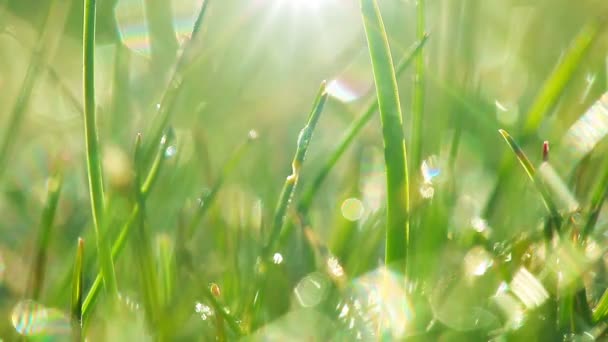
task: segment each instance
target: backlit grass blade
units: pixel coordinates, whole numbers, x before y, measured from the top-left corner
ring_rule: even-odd
[[[83,292],[84,272],[83,268],[84,246],[84,240],[79,237],[73,273],[72,283],[71,306],[71,315],[74,338],[75,341],[82,341],[82,316]]]
[[[604,157],[604,160],[600,169],[601,169],[599,176],[600,178],[594,187],[592,192],[590,208],[589,215],[586,223],[581,233],[583,238],[590,235],[596,226],[600,211],[608,193],[608,157]]]
[[[416,57],[415,73],[414,78],[414,87],[412,103],[412,120],[410,148],[411,152],[410,167],[414,170],[421,165],[423,126],[423,122],[425,94],[425,82],[424,57],[423,53],[419,53]],[[425,0],[416,0],[416,6],[417,10],[416,29],[417,39],[422,40],[425,35]]]
[[[214,202],[219,191],[228,175],[231,174],[247,151],[252,142],[257,139],[257,132],[253,131],[250,131],[248,138],[244,143],[240,144],[225,163],[218,178],[213,185],[210,191],[207,191],[201,195],[200,199],[201,201],[197,210],[186,229],[184,237],[189,240],[194,234],[196,229],[207,212]]]
[[[141,194],[143,197],[147,197],[152,185],[156,181],[161,170],[166,151],[172,141],[173,133],[166,133],[160,140],[160,144],[154,161],[147,174],[146,178],[142,181]],[[111,255],[113,259],[117,259],[120,254],[133,227],[137,222],[141,210],[140,205],[136,203],[131,212],[127,220],[121,229],[119,235],[112,245]],[[95,279],[93,284],[86,297],[83,304],[83,320],[85,323],[95,303],[102,284],[102,275],[100,272]],[[168,131],[173,132],[170,128]]]
[[[298,213],[303,216],[306,216],[312,202],[317,193],[320,189],[322,184],[338,161],[350,146],[361,131],[376,113],[378,109],[378,102],[374,95],[374,99],[370,103],[363,114],[354,121],[351,124],[339,143],[313,180],[305,189],[298,205]],[[415,58],[422,50],[428,39],[429,35],[424,35],[422,39],[414,43],[399,63],[396,69],[396,76],[399,77],[405,71]]]
[[[193,56],[193,51],[195,47],[210,0],[205,0],[202,5],[197,17],[192,31],[190,40],[186,42],[182,52],[178,58],[176,65],[167,88],[164,93],[161,100],[151,128],[150,137],[150,141],[155,142],[159,140],[165,127],[169,124],[170,118],[175,105],[176,100],[182,88],[183,80],[186,75],[185,71]],[[153,146],[145,151],[144,157],[146,160],[153,150]]]
[[[387,36],[376,0],[361,0],[362,15],[374,77],[382,126],[386,174],[387,198],[386,246],[385,263],[389,264],[406,259],[409,240],[409,189],[406,152],[403,130],[403,122],[397,84]]]
[[[557,102],[567,85],[573,77],[590,47],[597,37],[602,25],[599,20],[592,20],[588,25],[584,27],[574,40],[571,45],[565,53],[563,58],[546,80],[543,85],[540,92],[536,97],[526,117],[527,118],[524,127],[524,133],[526,137],[537,130],[545,116],[550,112]]]
[[[159,296],[157,282],[158,278],[154,261],[155,259],[152,249],[152,244],[150,236],[145,220],[145,197],[142,191],[141,177],[142,153],[142,137],[139,133],[136,138],[134,153],[135,176],[136,182],[135,191],[135,195],[139,211],[137,227],[135,231],[135,239],[133,245],[134,255],[140,278],[140,286],[144,300],[144,306],[149,323],[153,326],[158,327],[160,322],[159,317],[161,313],[159,301]]]
[[[32,300],[37,301],[40,297],[41,289],[45,279],[45,274],[48,248],[51,234],[53,227],[53,223],[63,183],[63,179],[61,172],[57,172],[54,176],[50,177],[47,183],[47,198],[42,213],[39,228],[39,235],[36,248],[36,252],[33,263],[30,281],[30,296]]]
[[[541,195],[544,204],[548,211],[555,226],[555,229],[559,229],[561,225],[561,216],[559,213],[555,204],[544,185],[536,176],[536,170],[524,152],[510,135],[504,130],[500,128],[499,132],[505,140],[530,178]]]
[[[301,168],[305,158],[311,138],[312,138],[315,128],[328,96],[326,89],[326,82],[323,82],[316,97],[314,104],[307,123],[300,132],[298,138],[296,151],[292,163],[292,174],[287,177],[285,181],[274,213],[273,220],[268,240],[262,252],[262,258],[265,260],[278,243],[285,220],[287,210],[297,186],[300,175]]]
[[[90,197],[93,221],[97,243],[98,256],[106,290],[114,296],[117,292],[116,281],[113,264],[109,247],[103,237],[106,233],[102,231],[104,211],[104,186],[101,159],[101,151],[99,142],[96,112],[95,87],[95,40],[96,18],[96,0],[85,0],[84,13],[83,44],[83,59],[84,121],[85,144]]]

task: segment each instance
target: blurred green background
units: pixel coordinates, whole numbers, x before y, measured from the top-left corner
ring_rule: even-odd
[[[314,135],[301,178],[303,187],[319,169],[351,122],[358,117],[375,93],[358,0],[219,0],[211,1],[170,122],[176,133],[176,155],[169,159],[148,203],[147,219],[155,236],[174,238],[176,227],[188,219],[202,190],[211,187],[231,152],[255,129],[260,137],[225,183],[218,200],[188,248],[203,280],[220,284],[226,303],[239,313],[255,267],[255,260],[285,177],[289,174],[297,137],[322,79],[329,82],[330,99]],[[601,27],[608,16],[608,2],[601,0],[489,0],[426,0],[426,31],[431,35],[424,51],[426,97],[422,136],[422,157],[441,171],[434,185],[436,211],[425,212],[431,201],[424,194],[412,196],[413,236],[430,236],[439,240],[433,252],[449,252],[448,237],[470,228],[472,218],[483,220],[489,242],[500,242],[539,228],[544,208],[524,172],[516,168],[498,196],[492,216],[482,217],[491,195],[506,148],[496,129],[505,128],[515,137],[523,137],[522,124],[533,101],[578,34],[591,22],[600,18]],[[82,1],[0,0],[0,135],[14,137],[4,169],[0,171],[0,254],[4,261],[0,306],[7,317],[15,302],[25,297],[39,219],[46,197],[47,179],[61,163],[65,181],[51,239],[42,303],[50,307],[67,308],[69,291],[62,291],[64,277],[71,272],[77,236],[84,236],[91,256],[94,248],[86,174],[82,120]],[[200,0],[98,0],[96,83],[99,127],[110,193],[121,193],[121,177],[129,171],[135,135],[147,132],[201,4]],[[345,222],[343,201],[352,197],[361,198],[360,233],[379,219],[373,213],[382,209],[384,186],[380,121],[374,117],[330,175],[313,204],[311,224],[323,245],[331,242],[332,233]],[[525,152],[538,164],[542,141],[550,140],[558,172],[572,171],[563,138],[568,130],[608,88],[608,33],[601,31],[579,64],[561,96],[536,131],[522,139]],[[394,60],[399,60],[416,40],[416,2],[412,0],[379,0]],[[291,286],[312,269],[297,253],[273,282],[279,294],[268,317],[287,311]],[[42,63],[18,131],[8,132],[8,121],[32,59]],[[374,251],[360,266],[345,266],[350,280],[382,263],[382,237],[349,245],[346,256],[368,247]],[[414,67],[398,78],[406,141],[410,135]],[[175,317],[191,322],[199,284],[180,283],[184,303],[175,306]],[[127,295],[138,297],[129,253],[116,262],[119,283]],[[597,170],[591,167],[569,184],[573,196],[585,203]],[[185,339],[202,331],[203,340],[213,335],[212,329],[174,323]],[[424,186],[420,165],[410,165],[413,190]],[[427,261],[421,248],[415,266],[435,274],[435,261]],[[127,195],[117,207],[117,217],[125,216],[129,209]],[[592,167],[605,152],[602,146],[589,156]],[[449,165],[455,134],[459,139],[457,158]],[[1,321],[1,335],[15,334],[9,322]],[[37,55],[34,49],[42,34],[45,48]],[[96,267],[92,261],[85,283],[90,283]],[[595,231],[605,232],[607,222],[602,217]]]

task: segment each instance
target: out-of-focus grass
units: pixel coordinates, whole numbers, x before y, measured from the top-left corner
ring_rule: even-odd
[[[96,41],[92,37],[92,17],[83,16],[87,1],[48,2],[0,0],[0,120],[2,127],[0,163],[0,254],[4,281],[0,284],[0,335],[6,340],[29,338],[128,340],[272,340],[578,340],[585,337],[606,338],[606,179],[606,99],[599,97],[608,90],[605,19],[608,6],[601,1],[574,2],[561,0],[483,2],[479,0],[419,2],[394,0],[352,2],[324,0],[205,1],[97,1]],[[328,79],[323,98],[323,119],[319,121],[306,155],[296,157],[299,192],[289,181],[281,197],[282,180],[290,171],[294,145],[320,79]],[[82,247],[96,239],[91,201],[101,223],[99,240],[113,245],[105,263],[114,265],[117,293],[103,292],[98,249]],[[397,164],[405,168],[406,154],[381,150],[407,141],[409,190],[405,192],[385,181]],[[400,263],[405,257],[403,216],[409,219],[408,269],[385,267],[386,261]],[[126,3],[145,11],[141,19],[126,19]],[[61,197],[49,181],[61,164]],[[544,161],[540,152],[543,140],[551,141],[551,157]],[[506,150],[496,130],[513,135],[503,135],[517,156]],[[244,141],[253,128],[259,137],[255,145]],[[514,165],[519,157],[533,182]],[[405,57],[394,69],[390,56]],[[133,159],[133,138],[141,131]],[[553,226],[560,234],[545,234]],[[413,57],[416,68],[406,69]]]

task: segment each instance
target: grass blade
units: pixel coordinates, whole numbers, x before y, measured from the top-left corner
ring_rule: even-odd
[[[238,164],[253,141],[257,139],[257,132],[252,130],[249,134],[247,141],[239,145],[229,158],[225,163],[219,176],[213,185],[210,191],[206,191],[200,196],[201,201],[198,209],[186,229],[185,235],[184,236],[186,240],[192,238],[196,229],[207,212],[214,202],[216,197],[226,178],[230,174],[231,174]]]
[[[95,83],[95,38],[96,16],[96,0],[86,0],[84,8],[83,49],[83,61],[84,119],[86,154],[90,197],[92,210],[93,222],[96,237],[99,261],[106,290],[113,295],[117,294],[117,287],[113,263],[109,247],[103,238],[104,234],[102,230],[104,211],[104,189],[101,156],[96,118]]]
[[[544,185],[536,176],[536,170],[524,152],[510,135],[504,130],[500,128],[499,132],[505,140],[530,178],[541,195],[544,204],[548,211],[555,226],[558,231],[561,226],[561,216],[559,213],[555,204]]]
[[[265,260],[278,243],[285,220],[286,213],[289,205],[297,186],[300,174],[300,171],[306,155],[310,141],[313,135],[315,128],[328,96],[326,89],[326,82],[324,81],[321,86],[317,95],[307,123],[300,132],[298,138],[296,151],[292,163],[292,174],[287,177],[285,181],[276,207],[268,241],[262,252],[262,259]]]
[[[409,240],[409,190],[406,151],[403,130],[403,122],[395,74],[387,36],[376,0],[361,0],[363,20],[372,64],[382,126],[386,170],[387,190],[387,222],[385,263],[389,264],[406,259]]]
[[[310,184],[304,191],[298,205],[298,213],[303,216],[306,216],[314,198],[323,183],[333,168],[360,132],[376,113],[378,109],[378,102],[375,97],[370,103],[363,114],[353,122],[343,136],[341,140],[328,159]],[[396,69],[396,76],[398,77],[404,72],[414,59],[422,50],[428,39],[429,35],[424,35],[422,39],[414,43],[399,63]]]
[[[160,310],[158,289],[157,282],[158,277],[154,263],[154,256],[150,237],[150,233],[147,229],[145,222],[145,197],[142,192],[141,175],[142,155],[142,137],[139,133],[136,138],[134,158],[136,184],[135,189],[136,202],[139,207],[138,226],[135,233],[134,254],[138,268],[140,279],[140,284],[144,300],[144,306],[147,318],[152,327],[158,327]]]
[[[566,52],[563,59],[548,77],[532,105],[526,117],[527,119],[524,126],[524,134],[526,137],[537,130],[545,116],[550,112],[557,102],[567,85],[573,77],[578,68],[593,42],[600,32],[601,26],[599,20],[594,20],[583,28],[574,40],[569,48]]]
[[[52,54],[52,48],[49,49],[49,37],[57,33],[59,27],[63,28],[67,15],[61,11],[67,12],[63,1],[55,0],[50,4],[48,12],[44,19],[40,33],[32,52],[29,64],[27,68],[25,76],[15,102],[11,110],[4,132],[3,139],[0,143],[0,176],[5,172],[14,143],[23,123],[33,89],[46,64],[46,58]],[[56,14],[61,17],[55,25],[58,27],[54,29],[51,29],[54,23],[51,17]],[[21,39],[15,38],[21,45]]]
[[[77,341],[82,341],[82,320],[83,288],[84,272],[83,267],[84,245],[84,240],[79,237],[76,256],[74,267],[72,283],[71,310],[71,317],[73,326],[74,340]]]
[[[205,0],[202,5],[197,17],[192,31],[190,40],[185,45],[182,52],[179,57],[172,75],[168,86],[163,95],[153,122],[150,134],[150,141],[155,142],[161,138],[163,130],[169,123],[170,115],[173,110],[176,100],[182,88],[183,80],[185,76],[185,70],[189,62],[192,58],[193,51],[196,44],[195,44],[202,26],[203,20],[207,11],[209,0]],[[144,154],[145,160],[151,154],[153,150],[153,144]]]
[[[586,223],[581,233],[583,239],[591,234],[596,224],[603,204],[608,194],[608,158],[604,158],[602,165],[600,168],[601,172],[599,176],[600,178],[594,188],[592,194],[590,208],[590,212]]]
[[[424,65],[424,57],[423,53],[419,53],[416,57],[415,73],[414,78],[414,87],[412,105],[412,120],[410,149],[411,151],[410,167],[414,170],[421,164],[423,127],[424,103],[425,98]],[[416,32],[418,40],[422,40],[425,35],[425,0],[416,0],[417,18]]]
[[[32,271],[30,282],[30,297],[36,301],[40,298],[41,289],[44,282],[48,248],[50,236],[53,228],[53,223],[63,183],[63,178],[60,172],[58,172],[47,181],[47,199],[41,217],[39,228],[39,233]]]
[[[141,188],[141,193],[143,197],[147,197],[152,186],[160,173],[166,151],[173,138],[172,130],[170,128],[167,133],[160,139],[160,144],[154,161],[146,177],[143,181]],[[131,212],[127,220],[121,229],[119,235],[112,245],[111,255],[112,259],[117,259],[120,254],[133,227],[135,225],[140,214],[141,207],[136,203]],[[100,291],[102,283],[102,275],[100,272],[95,279],[83,303],[83,322],[85,323],[92,310]]]

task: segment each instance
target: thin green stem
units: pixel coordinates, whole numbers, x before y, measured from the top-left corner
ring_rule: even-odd
[[[593,190],[590,207],[590,212],[586,223],[580,235],[584,238],[590,235],[595,227],[598,219],[600,211],[608,193],[608,158],[604,158],[604,160],[600,169],[600,178]]]
[[[161,99],[149,136],[151,141],[155,142],[159,140],[162,135],[165,128],[169,123],[171,115],[177,99],[181,91],[184,77],[185,77],[185,70],[192,59],[196,41],[198,37],[210,0],[205,0],[202,5],[194,24],[190,40],[187,42],[178,58],[169,83]],[[154,149],[150,147],[144,155],[144,158],[148,157]]]
[[[168,133],[160,139],[160,145],[153,163],[141,187],[141,193],[143,197],[147,197],[152,185],[158,177],[160,173],[167,147],[168,147],[171,140],[169,133]],[[111,257],[116,260],[120,254],[133,227],[136,223],[141,209],[137,202],[133,208],[127,220],[121,229],[119,235],[112,245]],[[83,320],[85,323],[90,314],[98,296],[102,283],[102,273],[100,272],[96,277],[92,286],[84,300],[83,307]]]
[[[96,0],[85,0],[84,13],[83,46],[83,62],[84,118],[86,154],[90,197],[99,259],[105,287],[110,294],[117,294],[117,288],[115,275],[109,247],[103,239],[104,234],[102,230],[104,211],[104,190],[101,155],[96,118],[95,83],[95,38],[96,16]]]
[[[546,187],[538,177],[536,177],[536,170],[524,152],[506,130],[500,129],[499,132],[503,137],[516,156],[525,171],[534,184],[541,196],[544,204],[550,215],[550,219],[553,223],[556,230],[559,230],[561,226],[561,216],[558,211],[557,208]]]
[[[63,183],[63,178],[60,171],[47,180],[47,199],[41,217],[39,228],[39,234],[31,277],[30,282],[30,295],[33,300],[39,300],[41,289],[44,282],[47,256],[48,247],[54,219]]]
[[[320,189],[322,184],[338,161],[350,146],[361,131],[376,113],[378,109],[378,102],[374,95],[374,99],[369,104],[364,113],[351,124],[339,143],[313,180],[304,190],[298,205],[298,213],[303,216],[306,216],[314,198]],[[409,49],[399,63],[396,69],[396,77],[399,77],[408,67],[414,59],[422,50],[428,39],[429,35],[424,35],[422,39],[414,43]]]
[[[376,0],[361,0],[362,13],[375,82],[381,120],[386,171],[387,196],[386,249],[385,260],[386,264],[392,264],[398,261],[405,261],[409,242],[409,218],[410,214],[409,201],[409,188],[406,152],[403,130],[403,122],[398,93],[398,88],[387,36]]]
[[[82,341],[82,315],[83,293],[84,271],[83,267],[84,247],[84,240],[79,237],[74,267],[72,282],[71,311],[70,309],[73,328],[74,340],[77,341]]]
[[[424,66],[424,55],[423,52],[416,55],[416,62],[414,80],[414,87],[412,103],[412,120],[410,149],[412,152],[410,166],[412,171],[421,164],[422,148],[424,104],[425,97]],[[422,40],[425,35],[425,0],[416,0],[417,14],[417,19],[416,32],[418,40]]]
[[[184,237],[187,239],[193,238],[192,237],[204,216],[215,201],[216,197],[226,178],[230,174],[231,174],[247,151],[252,142],[257,138],[257,133],[254,131],[250,131],[247,141],[239,145],[229,158],[225,163],[219,176],[210,190],[203,193],[200,198],[200,203],[198,209],[186,229]]]
[[[318,92],[311,112],[309,116],[307,124],[301,130],[298,137],[296,151],[292,163],[292,173],[286,178],[276,207],[268,241],[262,251],[262,258],[264,261],[277,246],[285,220],[286,213],[298,183],[301,169],[303,163],[318,120],[328,97],[326,90],[326,83],[323,82]]]

